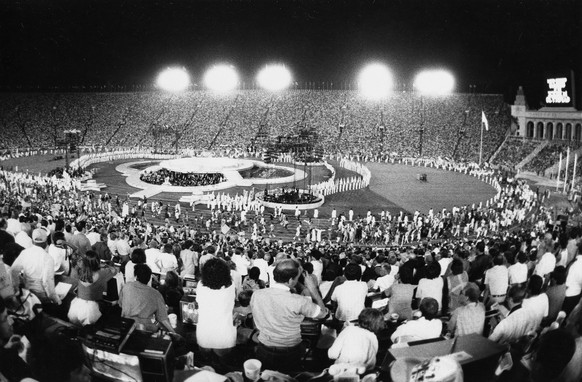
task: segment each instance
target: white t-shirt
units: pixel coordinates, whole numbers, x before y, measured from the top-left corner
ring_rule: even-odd
[[[512,265],[508,268],[509,282],[511,284],[516,284],[525,283],[527,280],[528,269],[526,264],[521,263],[517,263]]]
[[[365,299],[369,288],[365,282],[353,280],[348,280],[334,289],[331,298],[332,301],[336,301],[338,305],[335,315],[338,320],[345,321],[351,321],[357,319],[359,315],[365,306]]]
[[[438,278],[430,279],[424,278],[419,281],[416,294],[416,297],[421,300],[428,297],[433,298],[437,301],[439,306],[439,310],[443,309],[442,308],[442,293],[444,284],[442,277],[436,277]]]
[[[505,266],[501,265],[497,265],[486,271],[485,275],[485,279],[484,283],[489,286],[490,294],[494,296],[499,296],[506,295],[509,283],[509,279],[508,270]]]

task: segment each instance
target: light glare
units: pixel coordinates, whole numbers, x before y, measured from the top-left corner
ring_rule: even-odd
[[[277,64],[273,65],[268,65],[259,72],[257,76],[257,81],[261,87],[267,90],[274,91],[278,91],[286,89],[290,84],[292,80],[290,71],[283,65]]]
[[[181,68],[168,68],[160,73],[157,78],[156,82],[159,87],[167,91],[171,91],[176,92],[182,91],[186,89],[190,86],[190,79],[189,75],[185,69]]]
[[[393,80],[392,75],[387,67],[381,64],[370,64],[363,68],[358,77],[358,87],[361,93],[366,97],[372,99],[379,99],[388,96],[393,87]]]
[[[206,87],[212,90],[219,92],[226,92],[230,91],[234,89],[238,86],[239,80],[238,75],[236,71],[232,66],[224,64],[220,64],[213,67],[209,69],[206,73],[204,77],[204,83]]]
[[[423,94],[434,95],[439,95],[451,93],[454,88],[455,82],[454,77],[448,71],[442,70],[428,70],[420,73],[416,76],[414,83],[414,87]]]

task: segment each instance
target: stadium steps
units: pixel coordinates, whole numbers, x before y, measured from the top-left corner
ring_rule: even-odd
[[[540,153],[542,149],[546,147],[549,143],[549,141],[545,140],[539,145],[527,156],[519,163],[516,166],[516,170],[520,170],[535,157]]]

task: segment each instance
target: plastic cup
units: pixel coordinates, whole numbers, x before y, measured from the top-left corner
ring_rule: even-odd
[[[172,327],[175,328],[177,327],[177,315],[173,313],[168,315],[169,320]]]
[[[245,375],[249,380],[253,381],[257,381],[260,377],[260,373],[262,365],[261,361],[260,361],[256,359],[248,359],[248,360],[244,362],[243,366]]]

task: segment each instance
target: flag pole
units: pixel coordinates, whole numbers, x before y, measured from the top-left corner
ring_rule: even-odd
[[[574,190],[575,180],[576,174],[576,170],[578,157],[578,153],[576,153],[575,156],[574,160],[574,164],[572,180],[571,190]]]
[[[557,177],[556,184],[556,193],[559,189],[559,182],[561,174],[562,162],[562,152],[560,152],[559,165]]]
[[[482,154],[483,136],[483,126],[484,124],[482,120],[481,125],[480,140],[480,144],[479,161],[479,167],[481,167],[482,161]]]
[[[570,153],[570,149],[568,146],[567,151],[566,161],[565,170],[564,185],[563,190],[564,194],[566,191],[568,178],[569,162]]]

